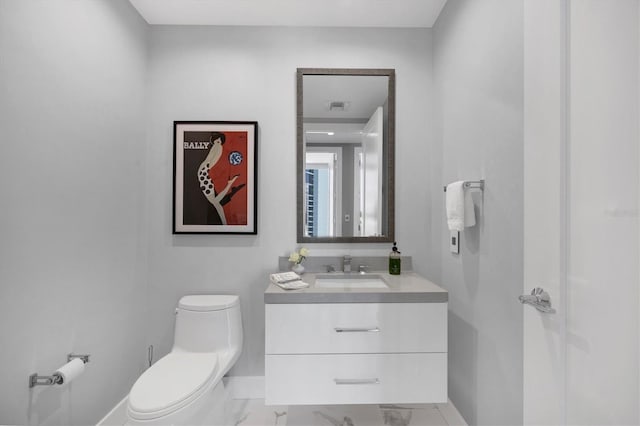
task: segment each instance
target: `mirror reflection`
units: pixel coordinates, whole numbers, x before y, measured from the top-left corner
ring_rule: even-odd
[[[392,121],[394,108],[393,89],[393,70],[306,70],[299,70],[298,135],[299,149],[298,240],[314,242],[377,241],[392,241],[392,189],[390,180],[393,170],[393,130]]]

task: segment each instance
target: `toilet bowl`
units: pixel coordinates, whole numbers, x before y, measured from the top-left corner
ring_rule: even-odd
[[[173,347],[170,353],[159,360],[141,375],[131,389],[128,400],[127,413],[127,424],[133,425],[188,424],[192,425],[205,424],[223,424],[225,391],[222,378],[236,362],[241,352],[243,337],[243,333],[238,295],[192,295],[181,297],[176,312],[176,318]]]

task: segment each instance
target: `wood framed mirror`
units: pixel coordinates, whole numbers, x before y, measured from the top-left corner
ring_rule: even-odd
[[[395,87],[395,69],[344,69],[298,68],[297,76],[297,242],[302,243],[339,243],[390,242],[394,240],[394,217]]]

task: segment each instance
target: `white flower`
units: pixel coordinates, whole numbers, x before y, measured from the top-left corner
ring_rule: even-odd
[[[301,248],[299,249],[301,250],[292,252],[288,260],[297,264],[301,264],[305,259],[308,254],[309,250],[305,248]]]

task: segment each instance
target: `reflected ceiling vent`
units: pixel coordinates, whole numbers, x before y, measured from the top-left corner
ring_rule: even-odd
[[[338,112],[348,111],[350,106],[350,102],[344,101],[328,101],[325,105],[327,111],[331,111]]]

